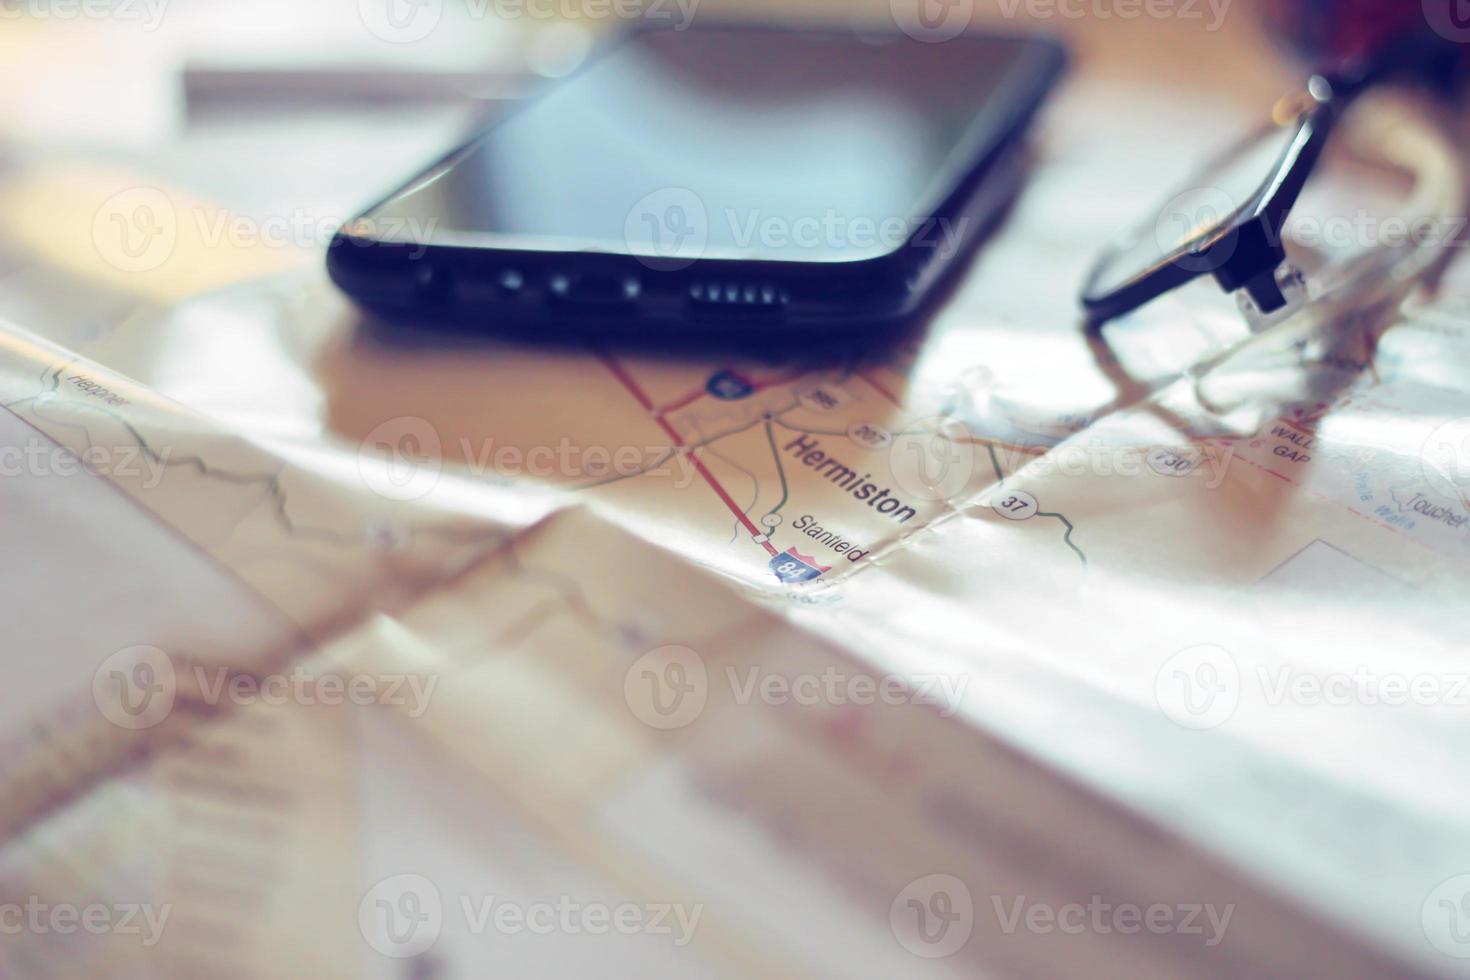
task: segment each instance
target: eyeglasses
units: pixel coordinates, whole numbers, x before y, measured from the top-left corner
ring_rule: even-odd
[[[1459,68],[1460,48],[1440,37],[1414,35],[1394,43],[1367,62],[1343,72],[1313,75],[1302,94],[1279,102],[1275,121],[1223,153],[1154,216],[1129,231],[1101,253],[1079,297],[1092,327],[1120,317],[1201,276],[1211,275],[1225,292],[1234,294],[1252,332],[1259,332],[1291,316],[1310,300],[1372,281],[1362,263],[1313,283],[1288,257],[1283,237],[1289,215],[1348,106],[1361,94],[1384,81],[1408,78],[1447,88]],[[1414,208],[1454,206],[1463,182],[1455,148],[1442,138],[1426,137],[1421,128],[1407,137],[1412,146],[1384,144],[1375,149],[1417,174]],[[1379,271],[1397,266],[1408,250],[1389,248],[1368,259]]]

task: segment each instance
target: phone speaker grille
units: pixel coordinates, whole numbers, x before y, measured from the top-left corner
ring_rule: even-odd
[[[744,282],[725,280],[708,280],[694,283],[689,287],[689,296],[692,302],[702,307],[749,311],[778,310],[790,300],[786,291],[770,283]]]

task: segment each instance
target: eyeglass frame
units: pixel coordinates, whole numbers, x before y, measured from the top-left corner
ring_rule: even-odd
[[[1461,55],[1458,47],[1442,38],[1413,34],[1397,40],[1368,61],[1341,72],[1320,72],[1309,78],[1305,94],[1307,101],[1290,125],[1297,127],[1289,144],[1250,201],[1213,226],[1178,245],[1120,285],[1101,293],[1097,284],[1116,257],[1138,238],[1112,243],[1099,255],[1079,297],[1090,328],[1100,327],[1208,273],[1227,294],[1242,290],[1261,316],[1270,316],[1289,305],[1280,271],[1287,269],[1283,237],[1284,226],[1344,111],[1359,94],[1382,81],[1409,73],[1424,81],[1449,88]]]

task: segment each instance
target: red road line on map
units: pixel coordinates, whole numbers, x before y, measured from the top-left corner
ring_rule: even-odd
[[[691,451],[687,451],[688,456],[693,466],[740,522],[757,539],[765,538],[762,531],[754,524],[697,456]],[[649,411],[656,412],[651,401],[636,382],[611,355],[602,355],[602,361],[630,393]],[[655,414],[655,420],[664,430],[678,448],[685,448],[685,442],[675,429],[659,414]],[[764,549],[772,556],[780,554],[768,540],[758,540]]]
[[[753,391],[761,391],[797,380],[810,372],[804,370],[794,370],[784,375],[780,375],[769,379],[752,381]]]
[[[676,430],[665,420],[661,417],[654,419],[657,423],[671,439],[676,447],[682,447],[684,444],[682,438]]]
[[[1277,420],[1283,424],[1295,429],[1302,434],[1315,437],[1319,434],[1307,425],[1305,421],[1298,421],[1283,417]],[[1313,420],[1321,420],[1319,418]]]
[[[723,487],[694,454],[690,453],[690,459],[695,468],[707,482],[740,522],[746,527],[753,537],[763,537],[762,533],[757,527],[730,497]],[[760,542],[770,555],[775,556],[778,552],[775,547],[766,540]]]
[[[603,354],[600,359],[623,385],[639,402],[645,410],[654,411],[654,405],[638,385],[620,364],[610,355]]]
[[[872,378],[868,373],[858,371],[856,375],[876,390],[896,406],[902,408],[903,406],[899,399],[896,397],[881,384]]]
[[[687,406],[707,394],[707,391],[702,387],[694,391],[657,410],[660,416]]]
[[[758,392],[799,379],[808,372],[804,370],[796,370],[787,374],[778,376],[765,380],[750,380],[752,394]],[[706,388],[702,387],[689,392],[663,407],[656,410],[659,415],[664,415],[685,407],[710,393]]]
[[[1345,507],[1348,511],[1365,521],[1390,532],[1398,535],[1408,542],[1436,555],[1444,554],[1426,543],[1406,533],[1401,529],[1368,514],[1364,514],[1350,507]],[[1307,489],[1288,477],[1280,477],[1290,484],[1324,502],[1336,506],[1346,506],[1328,496],[1320,491]],[[1243,454],[1236,457],[1249,466],[1275,476],[1281,476]]]

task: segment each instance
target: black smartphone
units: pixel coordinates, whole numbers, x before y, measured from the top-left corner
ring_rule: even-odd
[[[343,227],[328,248],[328,270],[338,287],[385,319],[558,338],[775,343],[784,340],[854,339],[901,323],[919,312],[1018,188],[1022,130],[1064,68],[1065,55],[1057,43],[1033,37],[965,35],[934,43],[904,34],[725,25],[636,31],[618,40],[574,74],[520,104]]]

